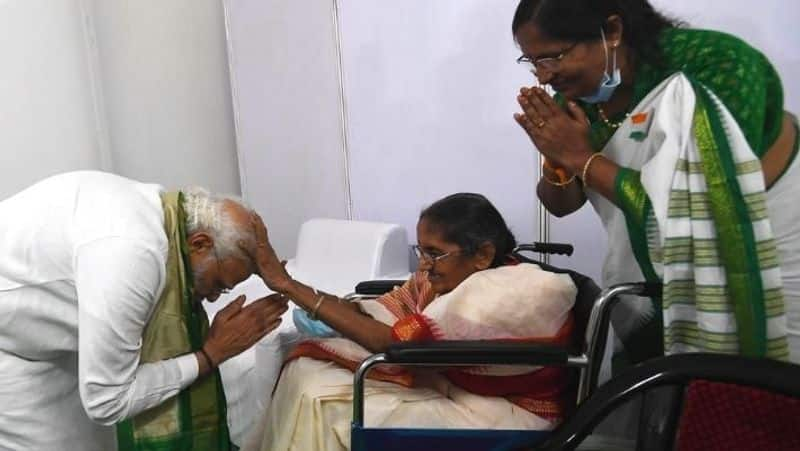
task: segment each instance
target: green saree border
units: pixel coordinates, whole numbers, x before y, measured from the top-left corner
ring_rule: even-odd
[[[186,321],[191,349],[199,349],[202,344],[201,329],[197,312],[193,302],[194,282],[189,259],[189,250],[186,238],[185,199],[182,192],[177,192],[178,216],[176,227],[179,241],[180,257],[179,262],[180,266],[179,271],[185,275],[185,282],[183,286],[182,307],[184,312],[188,312],[188,321]],[[192,390],[184,390],[178,394],[180,431],[195,431],[192,416]],[[174,441],[173,445],[185,450],[197,449],[192,444],[196,432],[187,436],[181,436]],[[152,449],[152,451],[162,451],[159,449]]]
[[[653,266],[648,249],[646,227],[647,219],[652,209],[651,203],[641,183],[640,172],[621,166],[615,178],[615,194],[619,203],[619,207],[624,213],[629,240],[634,256],[646,281],[651,282],[661,282]],[[623,343],[624,352],[615,356],[612,365],[612,370],[615,374],[631,364],[641,362],[664,354],[662,296],[650,297],[653,309],[653,316],[647,319],[645,323],[628,337]]]
[[[130,419],[117,423],[115,427],[118,446],[121,450],[130,449],[135,445],[132,421]]]
[[[227,423],[227,409],[226,400],[219,370],[215,369],[214,376],[194,383],[195,387],[190,390],[185,390],[179,394],[180,410],[180,420],[182,424],[182,430],[195,432],[178,438],[178,445],[181,451],[193,451],[202,450],[225,451],[230,450],[230,438]],[[178,224],[178,231],[180,239],[181,269],[186,275],[183,298],[185,311],[189,312],[187,324],[189,339],[192,349],[200,349],[202,345],[209,326],[204,309],[193,301],[194,282],[189,259],[189,250],[186,238],[185,219],[181,214],[181,219]],[[212,390],[216,393],[216,398],[220,404],[218,417],[215,425],[195,425],[192,413],[192,398],[196,397],[201,398]],[[178,192],[178,201],[181,213],[185,212],[184,205],[185,200],[182,192]],[[201,430],[210,426],[211,430]],[[161,451],[160,447],[151,451]],[[214,387],[207,387],[208,384],[214,384]]]
[[[620,167],[614,182],[617,199],[625,217],[630,242],[634,255],[647,282],[659,282],[660,280],[653,266],[649,253],[647,241],[646,226],[647,217],[652,209],[650,201],[641,183],[640,172],[624,167]]]
[[[752,357],[765,357],[767,352],[766,314],[761,270],[756,250],[756,240],[750,217],[736,176],[736,169],[731,149],[715,103],[705,88],[696,81],[692,81],[696,99],[693,127],[703,165],[703,171],[706,179],[710,207],[718,235],[719,251],[725,270],[729,295],[732,301],[736,320],[741,354]]]

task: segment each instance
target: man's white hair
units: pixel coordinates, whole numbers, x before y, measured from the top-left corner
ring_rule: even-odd
[[[219,258],[225,258],[232,257],[240,259],[248,259],[247,255],[240,249],[238,244],[240,240],[250,243],[255,239],[249,229],[235,222],[230,216],[224,207],[226,202],[233,202],[243,206],[246,210],[253,211],[241,199],[233,196],[211,194],[208,190],[200,187],[190,187],[182,191],[184,198],[184,207],[187,217],[187,236],[200,231],[207,233],[213,238]]]

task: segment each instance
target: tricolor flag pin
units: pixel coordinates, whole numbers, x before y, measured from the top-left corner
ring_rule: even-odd
[[[652,120],[652,111],[646,111],[633,114],[631,117],[631,132],[628,138],[641,142],[647,137]]]

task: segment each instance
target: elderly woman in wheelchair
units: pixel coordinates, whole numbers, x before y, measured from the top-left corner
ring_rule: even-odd
[[[422,211],[417,226],[419,269],[404,285],[376,299],[349,303],[290,278],[268,241],[266,228],[259,218],[253,218],[258,238],[256,246],[245,249],[255,255],[259,273],[267,285],[340,333],[342,337],[310,340],[299,344],[287,361],[273,395],[272,404],[249,437],[245,449],[279,449],[328,450],[349,448],[353,371],[371,353],[385,351],[391,344],[402,341],[467,340],[513,340],[565,345],[570,341],[574,323],[571,311],[577,290],[570,276],[545,271],[535,264],[514,262],[509,256],[517,244],[501,215],[482,195],[460,193],[441,199]],[[365,394],[371,426],[483,428],[549,430],[556,426],[574,399],[574,382],[565,368],[526,366],[477,366],[413,371],[387,365],[371,371]]]

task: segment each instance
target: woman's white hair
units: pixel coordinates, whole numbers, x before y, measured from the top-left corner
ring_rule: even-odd
[[[246,255],[239,247],[239,241],[251,242],[254,238],[248,230],[235,222],[230,216],[225,208],[226,202],[233,202],[241,205],[248,210],[253,211],[240,199],[233,196],[214,195],[204,188],[198,187],[190,187],[182,191],[184,198],[184,207],[187,218],[186,223],[187,235],[199,232],[206,232],[213,238],[219,258],[225,258],[232,257],[240,259],[247,259]]]

